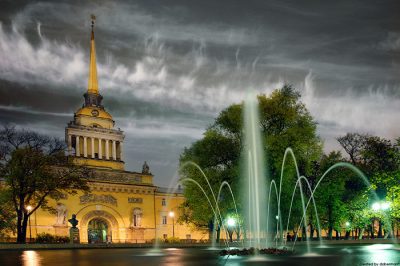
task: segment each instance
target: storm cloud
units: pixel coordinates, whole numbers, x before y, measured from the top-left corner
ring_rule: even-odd
[[[0,12],[0,122],[14,124],[63,138],[65,126],[82,103],[87,84],[89,48],[90,14],[97,15],[95,32],[100,90],[104,98],[104,106],[113,114],[117,126],[126,132],[126,161],[128,170],[140,171],[142,162],[148,160],[158,185],[167,185],[177,170],[179,155],[185,146],[200,138],[206,127],[211,124],[218,113],[230,104],[242,102],[248,89],[267,94],[286,83],[293,84],[302,94],[302,100],[318,123],[318,131],[325,143],[325,151],[339,148],[335,138],[347,132],[364,132],[392,139],[400,135],[398,116],[400,109],[400,21],[397,17],[398,4],[394,1],[336,1],[332,2],[310,1],[217,1],[120,1],[87,1],[86,2],[20,1],[5,1]]]

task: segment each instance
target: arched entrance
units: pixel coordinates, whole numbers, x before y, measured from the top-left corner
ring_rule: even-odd
[[[122,218],[119,223],[115,217],[120,217],[119,213],[105,206],[95,205],[98,210],[87,210],[82,214],[79,228],[80,230],[81,243],[91,243],[88,238],[89,234],[88,233],[89,229],[96,229],[96,227],[93,228],[92,223],[89,227],[89,223],[93,220],[100,220],[107,225],[107,230],[108,242],[121,242],[121,232],[123,237],[124,235],[125,231],[121,230],[124,228],[124,224]],[[99,208],[104,208],[107,210],[102,210]],[[104,224],[100,229],[105,227]],[[114,215],[112,214],[114,211]],[[122,228],[120,226],[121,223]]]
[[[88,236],[88,243],[104,243],[111,242],[112,236],[112,232],[111,227],[108,222],[104,219],[100,218],[95,218],[91,220],[90,220],[88,224],[87,230]]]

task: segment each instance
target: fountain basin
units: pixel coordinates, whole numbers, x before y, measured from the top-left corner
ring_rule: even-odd
[[[247,249],[246,248],[242,249],[229,249],[221,250],[220,252],[220,256],[229,256],[227,255],[234,256],[245,256],[262,254],[283,255],[291,255],[295,253],[293,251],[286,248],[278,249],[280,248],[262,248],[260,249],[252,247]]]

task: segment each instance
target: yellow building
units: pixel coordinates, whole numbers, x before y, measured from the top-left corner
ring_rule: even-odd
[[[84,95],[85,101],[83,107],[77,110],[72,121],[66,126],[65,135],[69,154],[77,164],[85,165],[93,170],[93,177],[89,183],[91,191],[85,194],[67,195],[60,201],[51,203],[58,213],[52,214],[40,208],[31,218],[31,234],[34,239],[38,233],[49,233],[55,235],[68,235],[70,226],[68,220],[74,213],[79,221],[78,227],[81,243],[94,243],[110,241],[116,243],[140,243],[152,241],[156,238],[168,238],[173,236],[183,239],[208,239],[208,232],[197,231],[188,225],[175,223],[179,215],[179,206],[184,200],[182,192],[168,193],[167,189],[158,187],[153,184],[153,176],[146,161],[141,172],[130,172],[124,170],[123,150],[124,132],[115,128],[115,122],[110,113],[107,112],[102,104],[102,97],[99,92],[97,74],[95,44],[93,26],[93,19],[90,44],[90,59],[88,89]]]

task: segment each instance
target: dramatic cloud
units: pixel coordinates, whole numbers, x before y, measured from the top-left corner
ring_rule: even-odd
[[[82,79],[86,70],[86,65],[83,60],[84,55],[81,50],[71,44],[51,42],[46,39],[41,37],[41,41],[36,47],[31,43],[27,39],[24,35],[20,33],[18,28],[13,27],[11,32],[6,32],[0,23],[0,54],[2,59],[0,65],[1,78],[7,80],[25,83],[52,84],[61,84],[70,85],[75,83],[77,78]],[[38,32],[40,37],[40,25],[38,25]]]
[[[319,124],[318,127],[319,132],[325,141],[325,149],[330,150],[335,148],[339,148],[336,138],[349,132],[353,132],[368,133],[392,139],[400,136],[400,125],[398,122],[398,114],[400,106],[400,97],[394,97],[388,86],[376,87],[372,86],[368,87],[364,93],[360,94],[349,87],[346,91],[338,91],[328,97],[317,97],[317,87],[315,83],[313,74],[310,72],[306,77],[304,83],[303,100],[308,108]],[[396,90],[400,90],[399,86]]]
[[[390,32],[388,35],[387,39],[386,39],[379,43],[378,47],[386,51],[400,51],[400,33],[398,32]]]
[[[284,0],[263,2],[257,4],[233,3],[229,1],[206,2],[202,1],[162,1],[156,4],[151,1],[117,2],[104,0],[99,2],[75,2],[68,1],[6,2],[0,13],[0,123],[11,123],[60,137],[64,134],[63,128],[80,106],[87,83],[90,25],[89,16],[92,12],[98,17],[95,28],[99,81],[106,108],[113,114],[117,124],[126,134],[126,161],[128,170],[139,170],[144,160],[149,161],[158,184],[167,185],[177,169],[179,155],[183,148],[202,136],[205,128],[212,123],[218,112],[230,104],[241,102],[249,90],[267,94],[286,83],[293,84],[303,95],[302,99],[318,123],[318,131],[325,142],[326,151],[339,148],[335,138],[347,132],[366,132],[393,139],[400,135],[400,127],[397,118],[400,108],[400,64],[398,60],[400,23],[395,19],[397,2],[389,0],[385,7],[372,1],[337,1],[330,3],[307,2],[302,4]]]

